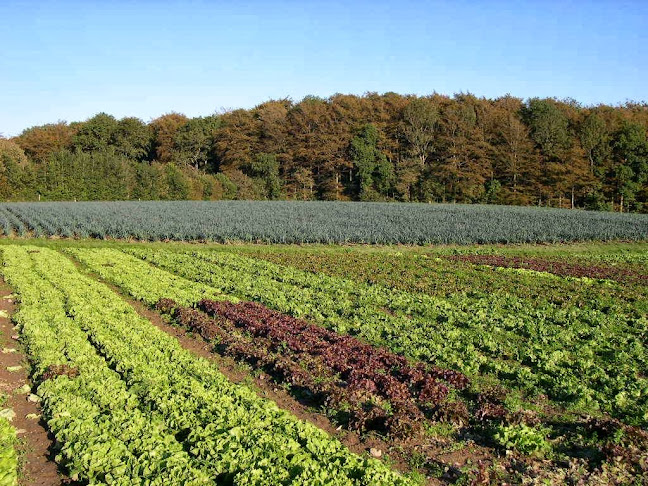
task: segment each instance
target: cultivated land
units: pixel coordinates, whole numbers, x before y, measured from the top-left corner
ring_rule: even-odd
[[[490,484],[531,482],[605,484],[645,484],[648,471],[648,243],[589,243],[542,245],[438,246],[234,245],[8,238],[0,240],[1,274],[13,292],[7,312],[16,325],[1,356],[3,369],[13,368],[23,355],[24,382],[2,387],[13,402],[38,401],[42,424],[51,434],[50,456],[58,464],[60,479],[44,473],[49,485],[68,478],[82,483],[147,484]],[[21,476],[26,484],[45,484],[16,466],[16,452],[22,463],[38,462],[27,438],[14,440],[17,419],[2,426],[5,469]]]
[[[148,201],[144,202],[121,201],[115,202],[53,203],[0,203],[0,227],[6,236],[44,236],[110,239],[134,239],[148,241],[180,240],[191,241],[292,243],[444,244],[565,242],[600,240],[648,240],[648,215],[542,208],[486,205],[388,203],[373,203],[274,201]]]

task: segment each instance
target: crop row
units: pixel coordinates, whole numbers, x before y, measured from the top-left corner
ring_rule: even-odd
[[[18,484],[18,458],[15,446],[17,441],[16,436],[16,430],[11,424],[8,419],[4,417],[0,417],[0,485],[5,486],[14,486]]]
[[[221,301],[201,300],[198,307],[210,315],[220,315],[242,327],[253,335],[268,337],[276,347],[284,343],[295,352],[316,353],[322,356],[327,364],[346,379],[350,378],[376,380],[390,372],[395,375],[408,386],[418,390],[418,401],[426,402],[422,395],[429,395],[425,392],[439,387],[439,378],[458,389],[464,389],[468,384],[468,379],[460,373],[435,367],[426,367],[420,363],[414,365],[409,363],[406,358],[383,349],[370,346],[349,335],[341,335],[299,319],[292,318],[253,302],[246,302],[238,304]]]
[[[569,277],[584,277],[598,279],[610,279],[629,282],[648,283],[648,273],[612,266],[603,266],[594,264],[586,265],[568,262],[564,261],[512,256],[490,255],[451,255],[446,257],[452,261],[459,261],[479,265],[486,265],[494,267],[524,269],[551,273],[557,275]]]
[[[445,257],[459,248],[436,248],[423,252],[413,249],[398,252],[367,248],[361,250],[337,248],[285,248],[265,246],[236,248],[236,252],[251,257],[271,262],[284,267],[293,267],[305,271],[348,279],[361,284],[371,284],[416,294],[423,293],[446,299],[453,299],[460,296],[475,300],[487,298],[495,301],[504,297],[514,296],[518,302],[532,301],[537,307],[549,303],[555,307],[596,309],[609,313],[640,315],[648,314],[648,292],[646,287],[634,283],[608,280],[602,281],[566,278],[546,273],[522,271],[496,271],[491,267],[454,262]],[[623,268],[641,274],[641,263],[604,262],[593,259],[594,254],[588,253],[590,259],[582,257],[568,261],[586,266],[592,264],[608,267]],[[641,247],[637,245],[621,247],[629,258],[640,252]],[[465,252],[494,251],[489,247],[473,248],[460,250]]]
[[[388,351],[367,345],[350,336],[341,336],[322,328],[268,309],[259,304],[248,302],[236,304],[230,302],[203,300],[198,304],[211,318],[202,312],[189,308],[178,307],[171,299],[163,299],[156,305],[159,309],[172,313],[180,324],[225,347],[225,352],[239,359],[251,360],[278,375],[285,381],[304,389],[335,409],[346,409],[351,427],[361,430],[372,429],[385,430],[396,435],[408,435],[420,429],[426,413],[444,417],[445,400],[448,395],[448,385],[458,390],[466,387],[467,379],[459,373],[434,367],[428,368],[419,363],[413,366],[404,358]]]
[[[648,422],[647,402],[648,396],[648,353],[644,344],[648,321],[645,316],[623,316],[594,309],[561,308],[547,303],[536,303],[511,296],[478,299],[461,296],[446,299],[352,282],[342,278],[310,274],[283,267],[260,261],[216,252],[189,254],[161,250],[131,249],[129,252],[167,271],[213,288],[215,292],[255,301],[298,318],[305,317],[341,333],[353,333],[373,344],[390,348],[397,353],[459,371],[473,377],[484,374],[494,376],[508,386],[521,388],[531,394],[542,393],[559,402],[581,408],[605,410],[632,423]],[[107,269],[116,280],[132,260],[124,260],[123,253],[115,250],[101,250],[101,258],[94,260],[94,269],[100,272]],[[80,250],[74,250],[81,260],[99,250]],[[101,266],[120,260],[119,269]]]
[[[299,421],[270,402],[260,399],[248,388],[232,384],[211,364],[182,349],[176,340],[154,327],[107,287],[80,273],[68,259],[57,253],[44,249],[29,255],[38,269],[37,276],[53,285],[63,296],[64,310],[77,329],[86,336],[87,341],[111,366],[139,402],[142,410],[159,419],[186,452],[189,460],[198,465],[201,473],[217,483],[233,481],[237,484],[279,484],[289,481],[293,484],[406,484],[407,480],[398,476],[380,463],[351,454],[339,443],[314,426]],[[60,378],[75,383],[78,379]],[[149,279],[149,284],[155,287],[156,283]]]
[[[42,399],[42,407],[50,430],[56,439],[58,446],[56,458],[66,469],[72,479],[97,483],[126,484],[156,478],[155,484],[162,484],[166,481],[181,481],[190,484],[209,484],[208,478],[197,470],[189,457],[160,418],[142,409],[139,400],[126,386],[124,382],[90,343],[87,336],[66,313],[66,296],[41,274],[52,266],[46,261],[34,262],[35,250],[7,246],[3,251],[3,276],[19,295],[20,307],[14,317],[32,366],[32,381],[38,384],[37,393]],[[51,264],[56,265],[58,259],[54,253]]]
[[[18,236],[24,236],[27,231],[25,224],[17,217],[6,207],[0,207],[0,224],[2,227],[2,231],[5,236],[17,235]]]

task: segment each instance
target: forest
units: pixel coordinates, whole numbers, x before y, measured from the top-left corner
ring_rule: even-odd
[[[251,109],[222,110],[214,115],[191,118],[174,111],[147,122],[134,117],[117,118],[102,112],[83,122],[59,122],[28,128],[14,138],[0,138],[0,200],[14,201],[287,199],[292,200],[393,201],[528,205],[630,212],[648,212],[648,104],[631,102],[616,106],[584,106],[572,99],[536,98],[525,100],[507,95],[492,100],[468,94],[416,96],[411,95],[367,93],[361,96],[338,94],[325,98],[308,96],[297,103],[290,99],[269,100]]]

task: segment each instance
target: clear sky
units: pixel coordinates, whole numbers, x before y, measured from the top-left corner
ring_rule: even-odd
[[[137,116],[146,121],[173,110],[190,116],[207,115],[224,108],[249,108],[269,99],[289,97],[297,101],[309,93],[325,97],[337,93],[394,92],[419,94],[471,92],[478,96],[495,97],[508,93],[524,98],[536,96],[571,97],[585,104],[616,103],[648,100],[648,0],[532,1],[252,1],[247,2],[138,0],[28,1],[0,0],[0,134],[12,136],[31,126],[60,120],[81,121],[103,110],[118,117]]]

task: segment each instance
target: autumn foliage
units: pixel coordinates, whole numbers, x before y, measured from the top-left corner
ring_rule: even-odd
[[[271,100],[250,109],[237,109],[194,119],[178,113],[168,113],[147,123],[135,118],[120,119],[101,113],[83,122],[51,124],[29,128],[13,139],[32,163],[24,178],[12,179],[4,199],[17,200],[36,199],[40,193],[45,199],[93,199],[92,193],[82,194],[69,184],[86,166],[97,167],[111,157],[121,181],[118,190],[98,191],[112,199],[291,199],[364,200],[517,204],[643,212],[648,198],[648,107],[644,104],[584,107],[573,100],[539,99],[522,100],[508,95],[494,99],[478,98],[470,94],[417,96],[368,93],[362,96],[337,94],[325,99],[309,95],[297,103],[289,99]],[[178,168],[177,180],[154,189],[166,164]],[[60,163],[73,165],[81,152],[90,159],[71,171],[60,167]],[[88,181],[84,184],[102,184],[102,181]],[[174,183],[185,189],[174,190]]]

